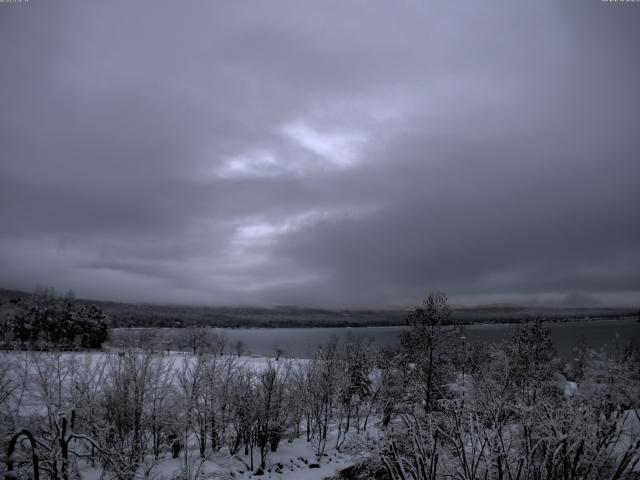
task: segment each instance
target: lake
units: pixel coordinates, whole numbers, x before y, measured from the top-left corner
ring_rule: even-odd
[[[359,337],[378,346],[387,346],[398,342],[399,337],[408,327],[392,326],[394,327],[322,328],[240,328],[236,329],[212,328],[213,332],[224,337],[227,350],[234,351],[237,343],[242,342],[245,355],[274,356],[276,349],[281,349],[286,357],[305,358],[313,357],[319,346],[327,343],[333,335],[341,342],[354,337]],[[633,319],[601,319],[543,324],[550,329],[553,341],[560,354],[566,359],[570,358],[572,348],[582,340],[592,349],[611,348],[618,342],[632,341],[640,343],[640,323]],[[511,336],[520,325],[514,324],[477,324],[465,326],[466,336],[469,341],[487,344],[500,341]],[[113,344],[147,329],[114,329],[112,336]],[[185,329],[159,329],[166,338],[173,339],[185,335]]]

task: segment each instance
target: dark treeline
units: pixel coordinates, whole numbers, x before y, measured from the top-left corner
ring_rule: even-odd
[[[278,328],[400,326],[406,325],[407,312],[399,310],[320,310],[301,308],[283,307],[271,309],[251,309],[247,308],[156,306],[147,305],[130,306],[106,307],[104,311],[109,314],[113,328],[204,328],[208,327],[229,328]],[[524,323],[539,320],[558,322],[587,319],[615,319],[635,316],[637,312],[626,309],[523,309],[506,310],[500,309],[472,309],[454,310],[449,321],[453,324],[492,323]]]
[[[175,479],[201,479],[199,466],[214,453],[226,452],[257,472],[270,467],[269,457],[284,441],[300,437],[311,444],[319,462],[328,450],[357,452],[363,460],[349,472],[350,478],[391,480],[482,479],[542,480],[565,479],[600,480],[639,478],[640,442],[640,350],[634,345],[622,343],[608,354],[577,347],[571,362],[561,361],[542,323],[523,324],[509,341],[488,346],[467,343],[463,327],[451,326],[451,312],[443,295],[432,295],[408,316],[410,327],[395,347],[379,351],[358,339],[342,344],[331,340],[310,360],[271,360],[262,365],[246,364],[222,338],[193,335],[190,354],[165,354],[150,335],[119,351],[98,354],[47,352],[6,352],[0,364],[0,448],[7,450],[11,438],[24,429],[34,436],[40,454],[37,463],[44,478],[73,479],[85,464],[99,466],[112,478],[127,480],[151,474],[166,458],[179,458],[183,468]],[[27,478],[33,463],[28,443],[19,441],[11,465],[18,478]],[[25,408],[41,402],[42,408]]]
[[[72,292],[60,297],[51,289],[38,289],[32,295],[13,297],[0,303],[0,346],[7,348],[47,349],[52,348],[99,348],[106,339],[108,330],[105,316],[98,306],[77,302]]]

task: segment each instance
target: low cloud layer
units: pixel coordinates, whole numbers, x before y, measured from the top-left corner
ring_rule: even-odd
[[[494,302],[637,305],[640,301],[640,157],[640,63],[636,57],[640,38],[640,8],[632,3],[582,2],[330,2],[98,2],[32,0],[25,3],[0,3],[0,287],[31,289],[38,284],[74,290],[81,296],[128,301],[258,305],[387,306],[414,303],[429,290],[445,290],[456,303],[473,304]]]

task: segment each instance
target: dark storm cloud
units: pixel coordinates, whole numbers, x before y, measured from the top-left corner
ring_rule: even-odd
[[[640,224],[637,220],[640,138],[640,63],[636,59],[640,10],[633,3],[579,2],[480,2],[260,2],[250,6],[232,2],[32,2],[0,5],[0,225],[0,280],[5,287],[32,288],[36,283],[76,289],[80,295],[129,300],[213,303],[348,305],[386,305],[414,302],[428,290],[446,290],[457,301],[471,303],[495,301],[633,304],[640,301]]]

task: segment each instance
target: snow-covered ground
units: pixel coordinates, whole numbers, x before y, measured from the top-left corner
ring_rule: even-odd
[[[320,480],[338,475],[340,471],[357,463],[363,454],[362,446],[367,439],[353,435],[339,451],[332,447],[335,443],[336,427],[330,425],[325,452],[319,458],[316,454],[316,444],[306,441],[305,432],[301,430],[301,437],[293,439],[282,439],[276,452],[269,452],[264,470],[260,468],[260,452],[256,446],[253,450],[253,468],[251,468],[251,455],[244,455],[244,447],[233,456],[226,447],[201,459],[194,436],[188,443],[186,459],[184,449],[178,458],[173,459],[168,445],[158,461],[149,456],[139,472],[139,479],[167,480],[181,479],[186,469],[190,472],[189,478],[196,478],[194,474],[198,472],[197,478],[227,480],[256,478],[290,480]],[[24,417],[47,415],[47,407],[38,391],[36,381],[38,374],[32,356],[56,356],[62,361],[95,366],[110,355],[117,358],[118,351],[51,353],[14,351],[1,354],[21,359],[18,363],[26,366],[32,379],[25,390],[19,410],[19,416]],[[253,356],[232,356],[237,366],[251,369],[258,372],[266,368],[269,362],[279,365],[295,360]],[[176,373],[183,369],[186,362],[194,362],[195,356],[184,352],[164,352]],[[80,461],[79,472],[83,480],[105,480],[111,478],[98,467],[92,467]],[[305,362],[309,360],[294,359]]]
[[[199,472],[198,478],[227,480],[234,479],[320,480],[338,475],[340,471],[354,464],[358,456],[348,453],[341,453],[331,449],[317,461],[313,445],[301,437],[290,442],[283,441],[277,451],[270,454],[265,468],[260,475],[259,460],[259,452],[254,449],[254,470],[249,469],[250,457],[243,454],[232,456],[224,449],[204,459],[200,458],[195,449],[190,450],[188,465],[192,473]],[[152,467],[147,478],[158,480],[167,480],[179,477],[185,470],[185,460],[183,455],[179,458],[175,459],[167,452],[165,457],[156,462],[148,461],[146,468]],[[102,469],[85,467],[81,469],[82,480],[102,480]],[[145,478],[141,472],[140,478]]]

